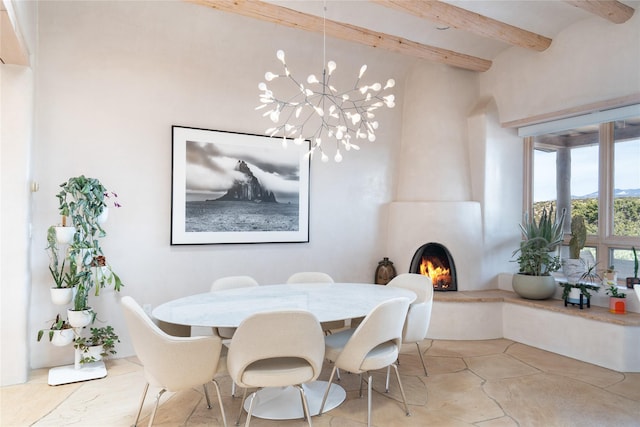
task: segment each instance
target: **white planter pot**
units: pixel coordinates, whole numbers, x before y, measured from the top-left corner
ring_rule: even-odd
[[[586,270],[584,261],[580,259],[566,259],[562,261],[563,267],[563,272],[565,276],[570,283],[577,283]]]
[[[521,274],[513,274],[512,285],[515,293],[524,298],[527,299],[541,300],[551,298],[555,293],[557,286],[553,276],[532,276]]]
[[[89,309],[81,310],[77,311],[69,309],[67,311],[68,317],[68,321],[71,326],[75,328],[83,327],[88,325],[92,322],[93,318],[93,313],[91,308],[87,308]]]
[[[89,347],[87,353],[86,352],[86,357],[93,357],[94,361],[98,361],[102,360],[102,356],[101,354],[103,351],[103,345],[95,345],[97,346],[93,346]]]
[[[68,244],[72,243],[74,235],[76,230],[75,227],[67,227],[57,226],[59,227],[54,227],[56,235],[56,239],[58,243],[63,244]]]
[[[617,285],[617,272],[606,272],[604,273],[603,274],[603,278],[602,283],[604,286]]]
[[[96,219],[97,223],[101,225],[103,225],[107,221],[109,213],[109,209],[108,207],[104,207],[101,213]]]
[[[56,346],[65,346],[69,344],[73,341],[74,337],[74,331],[71,329],[63,329],[61,330],[57,330],[53,331],[53,336],[51,340],[51,343]]]
[[[71,302],[73,298],[75,288],[51,288],[50,291],[52,303],[58,305],[65,305]]]

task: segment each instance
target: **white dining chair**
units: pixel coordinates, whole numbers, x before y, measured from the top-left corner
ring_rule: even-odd
[[[239,325],[230,344],[227,362],[229,374],[235,383],[244,388],[243,396],[236,424],[239,425],[248,388],[278,387],[295,386],[299,390],[304,414],[310,427],[312,423],[307,400],[302,384],[316,380],[321,371],[324,357],[324,335],[317,319],[311,312],[300,310],[283,310],[257,313],[247,318]],[[249,426],[255,400],[256,393],[252,393],[245,426]]]
[[[186,337],[177,337],[171,336],[162,331],[149,317],[132,297],[126,296],[121,299],[124,316],[135,352],[143,367],[146,383],[135,420],[134,427],[138,423],[149,386],[159,387],[161,391],[156,395],[155,402],[148,426],[152,425],[157,411],[160,398],[166,391],[175,392],[202,385],[209,410],[211,406],[206,384],[212,381],[216,389],[223,423],[226,427],[226,418],[218,384],[214,377],[219,372],[225,371],[226,360],[221,358],[222,340],[216,336]]]
[[[430,323],[434,293],[432,281],[428,276],[420,274],[410,273],[403,273],[393,278],[386,286],[403,288],[413,291],[416,295],[416,299],[410,304],[403,329],[402,344],[410,344],[415,343],[424,370],[425,376],[429,376],[419,344],[425,339]],[[389,375],[387,375],[387,391],[388,389],[388,380]]]
[[[252,276],[239,275],[241,276],[229,276],[216,279],[211,286],[210,291],[213,292],[225,290],[259,286],[259,284]],[[231,339],[236,328],[228,328],[222,327],[220,328],[213,328],[213,333],[224,339]]]
[[[634,290],[639,301],[640,301],[640,285],[634,285]]]
[[[406,298],[394,298],[379,304],[367,315],[356,329],[349,329],[332,334],[325,337],[325,358],[333,362],[333,367],[320,409],[322,415],[330,387],[337,370],[340,369],[361,375],[360,388],[360,396],[362,396],[362,374],[367,373],[368,396],[367,425],[371,427],[372,389],[373,379],[371,371],[392,366],[394,369],[404,404],[406,415],[411,415],[408,406],[396,364],[401,343],[402,331],[410,301]]]
[[[286,283],[289,284],[312,283],[334,283],[333,278],[329,274],[322,272],[298,272],[293,274],[287,279]]]
[[[287,280],[286,284],[301,284],[324,283],[334,283],[333,279],[329,274],[322,272],[298,272],[291,275]],[[344,328],[345,324],[344,320],[336,321],[324,322],[320,323],[325,334],[329,334],[333,330]]]

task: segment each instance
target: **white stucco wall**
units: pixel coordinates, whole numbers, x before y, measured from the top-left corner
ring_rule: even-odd
[[[387,238],[385,208],[391,201],[440,200],[479,202],[482,206],[484,247],[490,262],[484,263],[483,281],[504,271],[513,249],[507,241],[517,241],[521,202],[517,184],[521,182],[521,142],[498,123],[640,92],[640,18],[637,13],[627,24],[615,25],[593,17],[561,32],[549,50],[540,54],[513,47],[498,57],[489,71],[478,75],[328,38],[328,57],[338,63],[336,84],[351,84],[361,64],[368,63],[371,79],[396,78],[397,108],[380,114],[379,138],[339,165],[314,162],[311,169],[311,241],[307,244],[235,245],[172,248],[169,243],[171,165],[170,128],[172,124],[261,134],[270,125],[253,110],[264,71],[277,69],[276,49],[285,49],[290,69],[301,76],[321,72],[321,36],[284,28],[182,2],[38,2],[37,38],[27,34],[26,41],[41,48],[35,63],[36,116],[30,130],[35,136],[33,177],[42,189],[32,197],[33,220],[32,269],[20,273],[21,288],[6,282],[4,266],[10,259],[2,252],[2,371],[23,372],[25,368],[71,363],[71,351],[35,342],[35,333],[60,310],[49,303],[50,280],[44,248],[46,227],[58,221],[55,196],[58,184],[80,173],[100,178],[108,188],[119,193],[123,208],[110,215],[104,249],[126,285],[123,293],[154,306],[175,297],[206,291],[214,278],[232,274],[250,274],[263,283],[279,283],[295,270],[317,269],[326,271],[340,281],[371,281],[378,260],[384,257]],[[124,337],[118,356],[133,354],[114,294],[107,292],[94,303],[101,319],[113,325]],[[10,153],[18,166],[10,185],[27,184],[31,176],[24,147]],[[22,244],[24,229],[12,222],[9,236],[18,239],[22,265],[28,262],[28,243]],[[422,161],[437,151],[439,164],[455,163],[455,168],[444,170],[425,167]],[[30,353],[5,359],[4,348],[16,344]],[[2,235],[7,237],[5,191],[2,181]],[[7,322],[25,325],[26,333],[4,332]],[[19,304],[29,286],[29,273],[33,276],[31,302]],[[5,292],[18,298],[5,308]],[[26,201],[28,188],[23,186],[19,202]],[[6,151],[4,138],[2,142],[3,175]],[[435,187],[425,188],[422,183],[435,183]]]
[[[490,70],[479,76],[481,97],[494,97],[498,108],[501,123],[507,122],[624,96],[640,92],[640,14],[637,10],[630,20],[623,24],[615,24],[597,17],[588,18],[573,25],[556,36],[547,51],[538,53],[519,48],[511,48],[497,57]]]
[[[34,200],[33,291],[30,313],[31,367],[71,363],[73,351],[35,342],[36,332],[61,309],[50,304],[47,290],[51,284],[44,247],[47,226],[58,222],[56,195],[59,183],[79,174],[100,178],[107,188],[117,192],[123,207],[110,213],[104,247],[108,260],[126,284],[122,293],[132,296],[142,304],[158,304],[177,297],[207,291],[214,279],[228,275],[249,274],[263,284],[283,282],[295,270],[324,270],[340,281],[371,281],[379,260],[384,256],[382,206],[391,199],[395,170],[395,150],[400,138],[404,74],[410,59],[349,43],[327,40],[327,58],[338,62],[331,82],[339,87],[353,84],[363,62],[370,66],[364,78],[379,82],[393,76],[398,107],[378,113],[380,124],[375,144],[365,143],[357,154],[345,153],[342,164],[312,162],[310,200],[310,243],[298,244],[170,246],[171,124],[260,134],[272,124],[253,108],[258,105],[258,84],[266,71],[279,71],[280,64],[275,55],[277,49],[285,50],[290,71],[301,78],[322,72],[322,35],[293,30],[184,2],[42,2],[39,17],[39,65],[37,72],[35,177],[42,185]],[[92,300],[99,319],[110,323],[126,338],[126,329],[119,311],[117,294],[108,293]],[[127,338],[118,348],[118,357],[133,354]]]

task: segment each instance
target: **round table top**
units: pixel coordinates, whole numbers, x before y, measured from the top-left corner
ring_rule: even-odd
[[[247,317],[258,312],[293,309],[301,309],[309,311],[315,315],[320,322],[343,320],[365,316],[377,305],[387,300],[398,297],[406,297],[412,302],[416,297],[414,292],[402,288],[359,283],[310,283],[308,284],[292,284],[266,285],[204,293],[185,297],[170,301],[155,308],[152,313],[155,318],[165,322],[183,325],[211,327],[236,327]]]

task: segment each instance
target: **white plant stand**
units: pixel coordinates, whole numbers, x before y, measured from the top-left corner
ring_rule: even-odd
[[[51,368],[49,371],[48,380],[48,384],[54,386],[103,378],[107,376],[106,366],[102,360],[83,364],[80,363],[81,355],[81,350],[75,348],[75,362],[73,365],[69,365]]]

